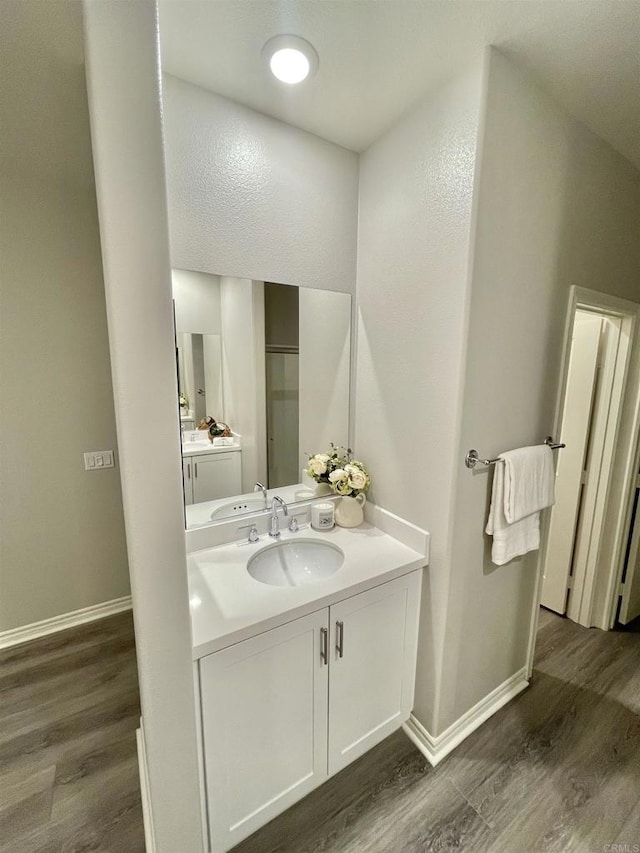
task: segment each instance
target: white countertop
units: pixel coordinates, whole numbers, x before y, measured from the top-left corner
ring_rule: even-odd
[[[188,457],[206,454],[213,454],[229,452],[237,452],[241,450],[240,446],[236,443],[229,445],[218,446],[214,445],[207,439],[204,441],[187,441],[182,443],[182,453],[183,457]]]
[[[298,587],[277,587],[258,582],[249,575],[246,566],[251,555],[274,542],[264,534],[257,543],[229,544],[193,552],[188,555],[188,572],[194,660],[267,630],[310,613],[426,565],[427,557],[366,521],[358,528],[346,529],[335,526],[331,531],[318,532],[309,527],[296,533],[283,529],[280,541],[299,538],[327,541],[339,547],[345,555],[342,567],[330,577],[316,583]]]

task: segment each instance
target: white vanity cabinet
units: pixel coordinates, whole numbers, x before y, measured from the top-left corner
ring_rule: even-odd
[[[327,613],[325,609],[256,636],[200,660],[202,723],[208,816],[213,853],[226,851],[309,792],[327,778],[327,705],[328,689],[327,668],[321,658],[321,631],[327,630]]]
[[[338,603],[330,608],[330,662],[328,772],[332,776],[401,726],[408,718],[413,706],[414,694],[421,571],[396,579]]]
[[[241,453],[239,449],[224,452],[215,452],[183,457],[183,476],[185,500],[186,505],[219,499],[242,492],[241,483]]]
[[[405,723],[413,706],[421,574],[420,569],[199,659],[205,787],[212,853],[224,853]]]

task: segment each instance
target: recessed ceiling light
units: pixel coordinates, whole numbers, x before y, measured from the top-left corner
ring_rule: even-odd
[[[318,56],[312,45],[303,38],[293,35],[279,35],[270,39],[263,48],[262,54],[272,74],[280,81],[289,84],[298,84],[316,72],[319,63]]]

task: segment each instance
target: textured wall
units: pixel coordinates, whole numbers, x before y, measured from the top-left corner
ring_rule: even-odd
[[[490,563],[490,538],[483,535],[492,478],[485,468],[472,475],[460,462],[470,446],[490,457],[505,449],[540,442],[553,428],[564,324],[570,285],[578,285],[634,300],[640,299],[640,174],[622,157],[557,106],[536,84],[496,51],[491,51],[478,203],[461,440],[457,451],[458,479],[454,513],[455,527],[442,705],[436,731],[440,731],[527,663],[527,648],[536,574],[536,553],[499,568]]]
[[[53,1],[46,3],[6,3],[2,5],[1,46],[1,119],[0,178],[1,188],[0,251],[2,391],[0,395],[2,553],[0,567],[0,632],[130,594],[118,469],[85,473],[82,453],[87,450],[116,449],[116,440],[101,259],[84,76],[82,65],[82,26],[79,5]]]
[[[154,0],[138,0],[134,3],[89,2],[84,5],[87,76],[118,432],[122,462],[122,488],[130,563],[142,712],[157,853],[202,853],[203,845],[198,768],[190,622],[183,515],[175,359],[160,100],[156,10]]]
[[[358,313],[356,452],[370,466],[374,480],[372,495],[377,504],[431,531],[431,565],[424,577],[415,715],[428,730],[432,731],[442,647],[450,565],[450,529],[452,522],[453,478],[459,416],[459,393],[462,368],[469,243],[476,143],[480,109],[480,69],[438,90],[362,155],[360,167],[360,208],[357,287]]]
[[[164,117],[172,263],[174,267],[199,270],[222,275],[353,292],[355,285],[358,155],[169,75],[164,79]]]

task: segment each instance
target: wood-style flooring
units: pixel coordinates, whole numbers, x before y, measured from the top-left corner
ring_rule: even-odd
[[[234,849],[234,853],[419,853],[458,851],[474,853],[605,853],[609,850],[640,852],[640,625],[627,631],[605,633],[587,629],[543,611],[532,685],[473,734],[437,767],[432,769],[400,731]],[[144,847],[135,740],[139,714],[134,642],[130,614],[123,614],[0,653],[0,853],[142,853]]]
[[[135,735],[140,715],[135,651],[131,613],[124,613],[0,652],[0,853],[144,853],[144,842]]]
[[[640,853],[640,625],[626,632],[591,631],[543,610],[540,622],[535,668],[531,686],[489,720],[434,769],[422,757],[402,733],[398,732],[234,849],[233,853],[422,853],[453,851],[476,853],[605,853],[612,850]]]

